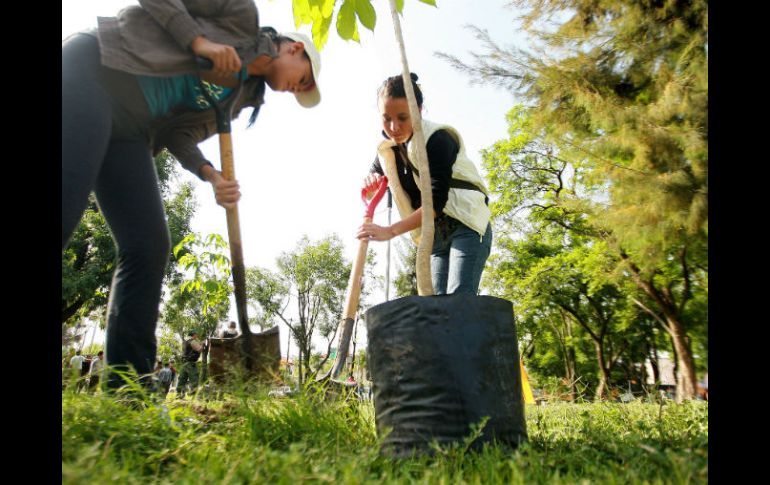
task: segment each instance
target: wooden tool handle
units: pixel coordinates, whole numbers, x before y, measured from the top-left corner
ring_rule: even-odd
[[[228,236],[230,249],[233,281],[239,325],[243,335],[252,335],[248,323],[246,292],[245,270],[242,247],[238,208],[236,203],[234,207],[226,209]],[[222,167],[222,174],[225,179],[231,181],[235,180],[232,143],[231,133],[219,133],[220,157]]]

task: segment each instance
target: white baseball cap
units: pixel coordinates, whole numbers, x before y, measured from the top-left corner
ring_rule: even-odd
[[[301,106],[308,108],[315,106],[321,101],[321,97],[318,82],[321,66],[320,56],[312,40],[305,35],[298,32],[283,32],[277,35],[289,38],[295,41],[302,43],[307,54],[310,60],[314,83],[314,86],[309,90],[295,93],[295,97]]]

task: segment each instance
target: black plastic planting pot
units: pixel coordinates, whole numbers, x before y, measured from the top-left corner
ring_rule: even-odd
[[[368,336],[368,357],[373,386],[376,425],[378,434],[388,433],[380,450],[388,456],[401,457],[432,453],[431,441],[443,445],[460,442],[470,435],[472,425],[489,418],[480,436],[470,446],[476,448],[486,442],[495,441],[515,447],[527,440],[515,324],[511,302],[496,297],[468,295],[412,296],[390,301],[373,307],[366,312]]]

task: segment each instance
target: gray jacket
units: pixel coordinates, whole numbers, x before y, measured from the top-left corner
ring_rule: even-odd
[[[102,65],[133,74],[164,76],[195,73],[196,66],[190,44],[195,37],[202,35],[212,41],[234,46],[245,66],[260,55],[277,56],[277,48],[268,35],[260,32],[258,12],[253,0],[139,0],[140,6],[130,6],[121,10],[116,17],[99,17],[97,34],[99,39]],[[200,166],[209,163],[198,148],[198,144],[216,133],[216,119],[213,109],[198,112],[178,111],[153,121],[150,131],[151,143],[156,153],[165,147],[179,160],[183,167],[200,177]],[[250,77],[245,83],[241,93],[233,108],[233,120],[246,105],[258,108],[264,101],[265,81],[261,78]]]

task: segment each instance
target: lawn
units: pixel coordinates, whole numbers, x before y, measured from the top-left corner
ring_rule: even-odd
[[[126,402],[104,394],[91,395],[62,392],[62,483],[180,483],[184,484],[257,483],[292,484],[302,482],[315,483],[556,484],[708,483],[708,403],[699,401],[676,404],[672,402],[593,403],[530,405],[526,408],[529,442],[513,452],[502,446],[486,446],[479,452],[464,451],[471,439],[450,448],[437,448],[434,456],[395,461],[380,455],[372,404],[368,401],[322,399],[309,394],[287,398],[268,397],[266,390],[228,394],[217,400],[192,399],[180,400]]]

